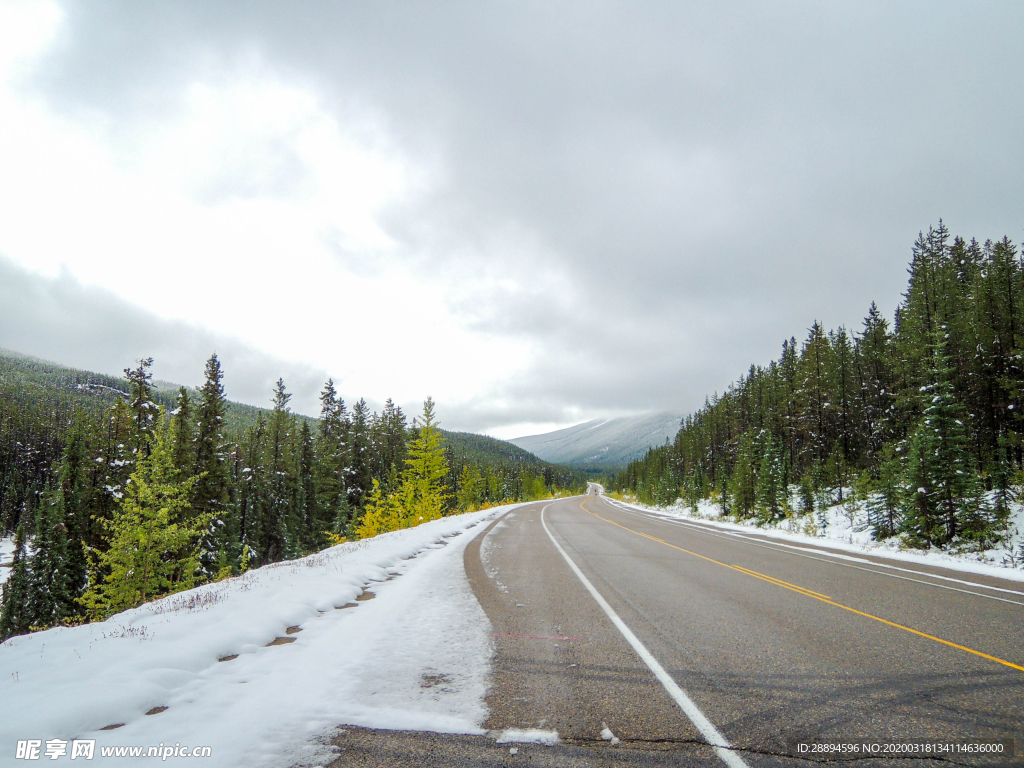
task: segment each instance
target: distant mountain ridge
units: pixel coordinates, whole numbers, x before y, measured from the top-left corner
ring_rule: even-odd
[[[631,461],[643,457],[649,448],[659,446],[673,439],[678,431],[682,415],[670,413],[660,413],[640,416],[593,420],[571,427],[543,434],[514,438],[508,441],[547,461],[593,470],[609,470],[621,468]]]

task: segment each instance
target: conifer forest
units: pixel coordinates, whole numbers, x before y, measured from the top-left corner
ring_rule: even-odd
[[[40,629],[101,619],[149,600],[276,561],[301,557],[342,541],[408,527],[452,513],[583,489],[585,482],[581,473],[543,462],[507,443],[482,436],[440,431],[430,398],[413,422],[389,399],[380,412],[371,412],[364,399],[348,407],[330,380],[322,388],[319,419],[296,415],[289,406],[291,395],[281,379],[273,389],[270,410],[227,401],[220,362],[215,354],[206,362],[204,383],[198,390],[157,388],[151,375],[152,359],[142,359],[122,379],[67,369],[15,355],[0,359],[0,535],[15,537],[11,573],[3,588],[0,639]]]
[[[982,243],[953,236],[941,222],[914,242],[908,284],[891,324],[872,303],[860,329],[827,330],[815,321],[803,341],[785,340],[779,357],[765,366],[754,365],[722,394],[707,398],[702,409],[684,419],[674,441],[652,450],[615,477],[612,486],[654,504],[717,502],[728,515],[769,523],[850,500],[864,504],[876,540],[901,535],[909,547],[975,550],[993,546],[1006,536],[1010,502],[1024,479],[1024,272],[1017,247],[1007,238]]]

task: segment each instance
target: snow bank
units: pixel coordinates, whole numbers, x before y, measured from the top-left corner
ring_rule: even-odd
[[[318,764],[332,758],[323,742],[339,724],[481,734],[491,644],[490,627],[466,580],[462,552],[484,521],[510,508],[502,507],[444,519],[367,540],[340,545],[303,559],[270,565],[229,580],[187,591],[118,615],[105,622],[15,637],[0,646],[0,766],[13,762],[17,740],[96,738],[96,760],[105,745],[180,745],[213,747],[205,766]],[[121,766],[147,762],[144,758],[107,758]],[[365,600],[366,585],[377,597]],[[146,716],[158,706],[167,710]]]
[[[632,501],[623,502],[605,496],[606,501],[631,509],[670,518],[691,520],[733,531],[753,532],[771,538],[824,545],[831,549],[950,569],[1024,582],[1024,505],[1013,503],[1008,538],[1000,547],[979,552],[953,553],[935,548],[928,550],[910,549],[899,535],[879,542],[875,540],[868,522],[866,505],[847,502],[830,506],[814,514],[787,518],[772,524],[763,525],[754,520],[737,521],[725,516],[721,506],[708,500],[700,500],[696,511],[679,499],[670,507],[656,507]],[[1010,564],[1010,554],[1017,556],[1017,566]]]

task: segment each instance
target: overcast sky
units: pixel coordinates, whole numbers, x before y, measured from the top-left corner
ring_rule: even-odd
[[[1024,222],[1024,3],[882,3],[394,2],[90,2],[0,2],[0,346],[81,367],[116,373],[142,355],[153,355],[159,378],[198,385],[205,358],[216,349],[225,362],[228,397],[265,405],[272,380],[284,375],[297,410],[315,414],[317,390],[332,375],[347,400],[393,398],[413,413],[427,394],[437,399],[443,426],[510,437],[604,416],[653,410],[691,411],[755,363],[775,358],[784,337],[802,338],[813,321],[858,328],[872,299],[890,316],[904,287],[913,238],[942,217],[956,235],[1021,239]]]

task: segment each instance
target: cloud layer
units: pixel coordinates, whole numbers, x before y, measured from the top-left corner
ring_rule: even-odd
[[[305,3],[297,9],[274,3],[99,2],[58,6],[18,3],[27,19],[37,10],[39,42],[9,59],[2,106],[11,116],[4,138],[24,151],[0,151],[0,250],[17,263],[56,278],[62,269],[170,322],[185,322],[342,379],[347,393],[414,403],[432,393],[449,427],[504,433],[637,410],[689,410],[815,321],[857,324],[872,299],[891,312],[903,287],[910,246],[917,232],[943,217],[957,234],[1017,237],[1024,180],[1019,130],[1024,69],[1018,38],[1024,11],[1014,5],[761,3],[401,4]],[[25,223],[42,210],[53,225],[45,235]]]

